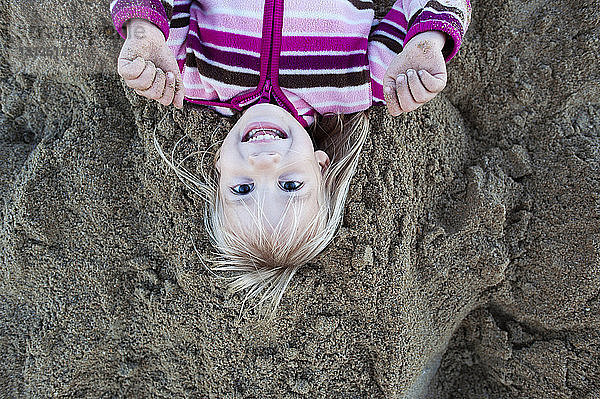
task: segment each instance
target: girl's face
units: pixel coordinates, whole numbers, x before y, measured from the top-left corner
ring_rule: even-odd
[[[322,174],[329,164],[329,157],[322,151],[315,151],[308,133],[296,119],[281,107],[266,103],[251,106],[229,132],[222,145],[216,167],[220,174],[219,189],[222,197],[227,227],[247,234],[257,230],[257,224],[262,223],[271,234],[279,224],[278,232],[285,233],[288,227],[294,225],[298,228],[303,228],[316,217],[319,210],[318,194],[322,179]]]

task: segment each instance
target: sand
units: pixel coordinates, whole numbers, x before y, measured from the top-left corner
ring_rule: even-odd
[[[228,291],[226,281],[209,273],[201,264],[212,253],[202,226],[202,204],[162,163],[152,144],[153,129],[167,149],[184,134],[181,155],[202,149],[224,136],[231,122],[209,111],[168,109],[146,101],[124,88],[115,71],[121,40],[112,29],[106,2],[13,1],[0,3],[1,48],[0,69],[0,397],[187,398],[592,398],[600,397],[600,133],[600,10],[595,1],[473,1],[473,21],[459,56],[449,64],[449,84],[444,93],[422,109],[393,119],[381,108],[372,110],[372,130],[350,192],[342,227],[333,244],[294,278],[274,321],[262,325],[253,309],[240,312],[243,296]],[[377,1],[380,12],[392,2]]]

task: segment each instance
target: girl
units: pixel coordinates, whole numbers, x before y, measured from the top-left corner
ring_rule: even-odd
[[[372,105],[386,105],[392,116],[413,110],[435,97],[446,85],[446,64],[457,52],[470,20],[469,0],[398,0],[382,21],[375,21],[372,0],[333,0],[329,1],[285,0],[244,1],[234,0],[114,0],[110,8],[114,24],[125,41],[118,60],[118,72],[137,93],[166,105],[182,108],[184,102],[208,106],[225,115],[242,114],[222,143],[212,172],[203,174],[202,181],[167,159],[157,145],[160,154],[185,182],[206,201],[205,224],[212,243],[223,256],[216,269],[242,272],[232,283],[235,290],[249,289],[245,298],[260,297],[259,304],[268,301],[275,310],[288,283],[299,267],[319,254],[331,241],[342,218],[344,202],[368,129],[367,109]]]

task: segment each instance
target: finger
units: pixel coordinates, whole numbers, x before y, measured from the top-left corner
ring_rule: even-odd
[[[402,110],[398,101],[398,98],[396,94],[396,86],[394,81],[393,86],[389,85],[383,87],[384,99],[386,103],[389,113],[393,116],[397,116],[401,114]]]
[[[425,88],[430,92],[434,93],[438,93],[442,91],[445,87],[447,82],[447,74],[442,72],[434,75],[430,74],[427,70],[421,70],[418,72],[421,80]]]
[[[428,91],[424,86],[415,70],[409,69],[407,71],[408,83],[411,94],[415,102],[419,104],[423,104],[429,101],[434,98],[437,93],[433,93]]]
[[[393,116],[398,116],[402,112],[396,95],[396,81],[394,77],[386,73],[383,80],[383,93],[387,108],[389,113]]]
[[[127,80],[132,80],[138,78],[144,70],[146,64],[143,58],[138,57],[132,61],[127,59],[121,58],[118,61],[118,72],[120,76]]]
[[[185,90],[182,79],[181,75],[178,70],[177,72],[176,70],[175,90],[173,102],[174,106],[180,109],[184,108],[183,107],[183,103],[185,94]]]
[[[151,86],[151,87],[146,90],[140,90],[139,93],[145,97],[156,100],[160,99],[162,97],[165,90],[166,76],[164,72],[160,68],[156,68],[156,72],[154,81]]]
[[[390,75],[389,69],[391,69],[392,68],[388,68],[388,70],[385,75],[383,81],[383,85],[384,89],[386,87],[393,88],[395,91],[396,82],[395,78],[395,74]]]
[[[401,108],[403,112],[409,112],[415,109],[420,105],[415,102],[409,90],[407,76],[404,74],[400,74],[397,79],[397,94],[399,103]]]
[[[142,91],[148,90],[152,85],[155,79],[156,75],[157,69],[154,64],[150,61],[145,61],[145,67],[143,71],[138,78],[131,80],[126,80],[127,85],[132,88]]]
[[[173,101],[175,90],[175,75],[171,72],[167,72],[166,76],[165,89],[162,97],[158,99],[159,103],[166,106],[170,105]]]

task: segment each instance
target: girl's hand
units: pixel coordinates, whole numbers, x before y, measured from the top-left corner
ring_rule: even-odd
[[[388,66],[383,83],[384,96],[389,112],[392,116],[397,116],[404,112],[409,112],[419,107],[432,99],[444,89],[447,81],[446,64],[442,52],[446,38],[445,34],[439,31],[428,31],[416,35],[407,43],[403,50]]]
[[[118,61],[118,74],[124,78],[126,84],[142,96],[156,100],[163,105],[167,106],[171,104],[178,108],[183,108],[184,88],[178,65],[174,55],[166,43],[165,37],[159,28],[151,22],[141,19],[132,19],[127,22],[127,38],[120,53]]]

